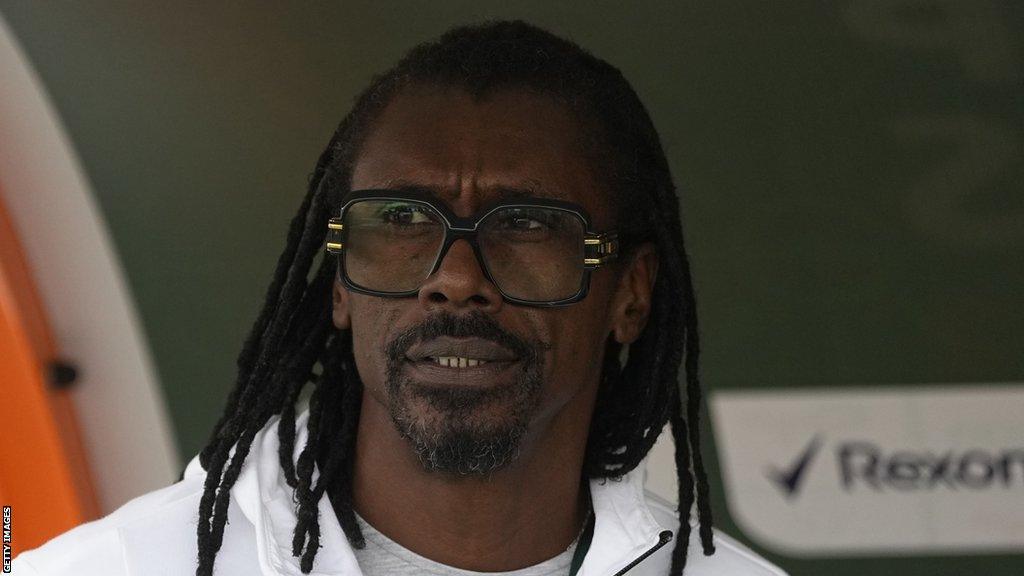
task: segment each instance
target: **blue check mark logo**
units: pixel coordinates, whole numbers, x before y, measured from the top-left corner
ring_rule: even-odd
[[[818,435],[813,438],[794,462],[787,467],[781,468],[770,466],[766,474],[769,479],[774,482],[787,499],[793,499],[798,492],[801,485],[801,481],[815,456],[819,450],[823,439]]]

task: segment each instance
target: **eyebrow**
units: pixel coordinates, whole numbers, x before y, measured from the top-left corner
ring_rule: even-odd
[[[495,196],[494,201],[499,201],[529,198],[540,198],[564,200],[564,196],[550,192],[536,180],[526,179],[513,186],[497,185],[484,188],[481,190]],[[384,182],[383,188],[397,191],[427,194],[439,200],[448,200],[454,196],[451,190],[447,187],[424,184],[401,179],[390,179]]]

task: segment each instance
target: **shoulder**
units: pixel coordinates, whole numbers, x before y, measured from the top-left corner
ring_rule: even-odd
[[[785,572],[720,530],[714,529],[715,555],[705,556],[700,546],[695,521],[691,521],[692,530],[688,550],[685,576],[787,576]],[[678,533],[679,522],[674,505],[649,491],[645,491],[646,504],[659,525]],[[671,546],[667,546],[658,552],[665,573],[671,557]]]
[[[175,484],[135,498],[107,516],[81,525],[52,539],[40,547],[20,554],[14,561],[12,567],[15,574],[55,576],[71,575],[80,576],[108,576],[150,574],[187,574],[196,572],[198,509],[203,490],[205,474],[190,476]],[[229,523],[235,524],[225,534],[226,541],[248,525],[233,499],[229,508]]]

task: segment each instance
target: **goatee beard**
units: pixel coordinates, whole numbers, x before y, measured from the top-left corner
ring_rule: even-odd
[[[518,457],[522,440],[539,406],[543,382],[543,351],[550,346],[542,342],[527,342],[509,333],[482,311],[462,316],[441,314],[403,332],[389,343],[385,351],[387,360],[386,381],[389,413],[397,430],[409,443],[426,471],[462,476],[487,476],[512,464]],[[518,359],[517,373],[512,384],[486,388],[450,386],[436,387],[419,384],[403,373],[407,350],[415,343],[441,336],[457,338],[475,337],[493,341],[513,351]],[[488,415],[496,406],[502,408],[498,416]]]

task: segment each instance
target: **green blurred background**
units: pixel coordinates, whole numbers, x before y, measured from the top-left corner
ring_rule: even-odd
[[[658,127],[681,191],[705,339],[704,379],[709,389],[1024,381],[1024,193],[1024,3],[953,0],[815,2],[697,1],[647,3],[593,2],[573,7],[535,0],[517,3],[478,0],[453,2],[225,3],[1,2],[0,7],[54,101],[92,184],[124,266],[154,355],[183,458],[193,456],[204,442],[234,381],[234,359],[260,306],[277,257],[317,156],[360,89],[412,46],[458,24],[490,18],[520,17],[570,38],[622,69],[646,103]],[[931,574],[1024,574],[1024,555],[796,560],[752,545],[794,575]],[[718,526],[741,537],[724,504],[710,429],[705,434],[716,486]]]

